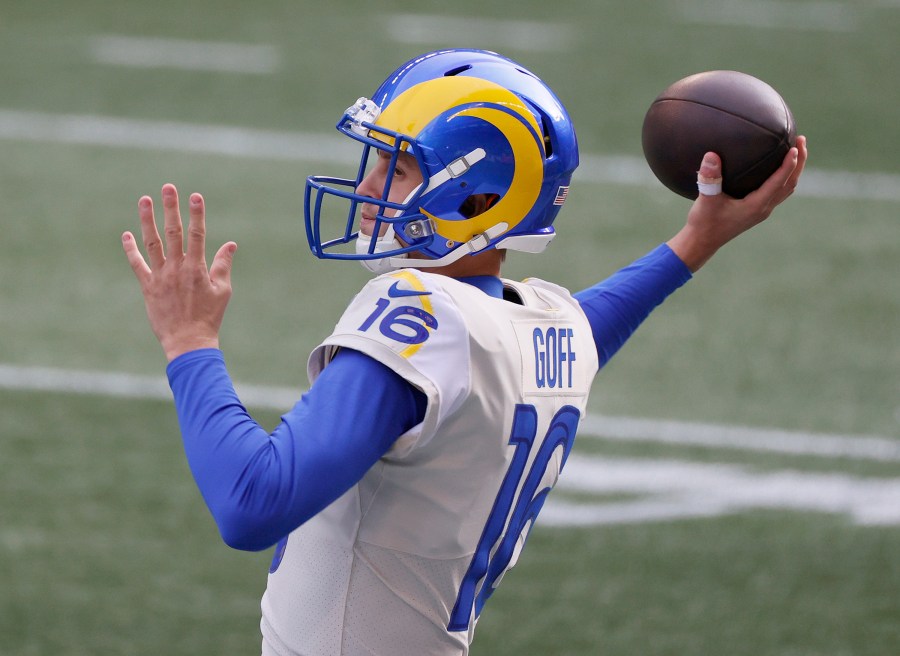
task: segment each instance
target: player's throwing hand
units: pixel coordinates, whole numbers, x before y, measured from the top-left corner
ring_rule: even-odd
[[[775,208],[793,194],[805,166],[808,156],[806,136],[798,136],[794,147],[789,150],[779,168],[757,189],[741,199],[735,199],[721,192],[708,195],[701,192],[690,209],[685,227],[667,243],[690,269],[695,272],[725,244],[769,217]],[[698,182],[711,179],[721,179],[722,163],[717,154],[709,153],[704,158],[698,172]]]
[[[203,196],[195,193],[190,196],[186,252],[177,190],[174,185],[167,184],[162,187],[165,246],[156,225],[152,200],[149,196],[141,197],[138,204],[142,238],[148,256],[145,260],[131,231],[121,235],[125,254],[140,284],[152,330],[160,342],[169,361],[185,352],[199,348],[219,348],[218,332],[231,294],[231,267],[237,244],[228,241],[218,250],[208,270],[205,257],[205,208]]]

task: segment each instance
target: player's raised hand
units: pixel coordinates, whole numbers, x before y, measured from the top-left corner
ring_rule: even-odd
[[[123,248],[129,263],[140,284],[152,330],[160,342],[169,361],[181,354],[194,349],[219,346],[218,334],[231,293],[231,270],[236,244],[228,241],[216,253],[211,266],[207,268],[205,256],[205,206],[203,197],[196,193],[190,196],[186,251],[177,190],[174,185],[167,184],[162,187],[165,245],[158,231],[155,219],[152,199],[148,196],[141,197],[138,204],[142,238],[147,255],[145,260],[131,231],[122,235]]]
[[[713,153],[709,153],[704,157],[698,172],[698,182],[705,186],[689,211],[686,225],[668,243],[692,271],[696,271],[722,246],[744,232],[767,219],[776,207],[788,198],[795,190],[807,160],[806,137],[798,136],[794,147],[789,150],[779,168],[757,189],[742,199],[735,199],[721,192],[721,184],[716,193],[716,181],[721,182],[722,161]]]

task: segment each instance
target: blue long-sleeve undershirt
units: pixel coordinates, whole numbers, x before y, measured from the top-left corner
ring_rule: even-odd
[[[388,367],[357,351],[341,350],[270,435],[252,418],[239,400],[225,366],[224,357],[218,349],[201,349],[184,354],[168,364],[167,373],[173,393],[187,459],[195,480],[225,542],[236,549],[258,550],[267,548],[343,494],[389,449],[395,439],[424,418],[426,397]]]
[[[396,438],[422,421],[426,407],[426,395],[384,365],[359,352],[342,349],[270,435],[252,419],[239,400],[226,369],[222,353],[215,349],[203,349],[183,354],[168,365],[167,372],[173,393],[187,459],[197,484],[226,544],[238,549],[258,550],[267,548],[327,506],[359,480],[388,450]],[[606,363],[661,301],[692,277],[686,266],[665,244],[604,281],[574,295],[590,322],[601,365]],[[477,278],[466,281],[497,297],[503,292],[497,278]]]
[[[672,293],[691,279],[691,272],[684,263],[667,245],[663,244],[643,257],[628,265],[600,283],[574,294],[590,323],[601,367],[608,362],[652,311]]]

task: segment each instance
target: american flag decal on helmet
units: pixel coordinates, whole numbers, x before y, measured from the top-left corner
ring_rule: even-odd
[[[567,197],[569,190],[569,186],[560,186],[555,197],[553,204],[559,206],[563,205]]]

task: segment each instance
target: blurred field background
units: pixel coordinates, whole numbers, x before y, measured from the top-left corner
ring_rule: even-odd
[[[505,275],[544,277],[577,289],[601,279],[669,237],[680,225],[689,205],[653,181],[640,156],[640,127],[646,107],[667,84],[699,70],[734,68],[764,78],[784,95],[810,145],[809,171],[795,197],[770,222],[731,245],[651,318],[599,376],[574,470],[619,472],[646,463],[647,479],[606,489],[574,484],[566,490],[481,618],[472,654],[894,655],[900,644],[900,145],[899,1],[686,0],[460,3],[338,2],[0,1],[0,549],[0,654],[258,654],[258,606],[270,554],[239,554],[221,544],[184,463],[173,410],[165,397],[164,359],[148,327],[137,286],[120,250],[120,233],[137,227],[136,199],[168,182],[206,195],[211,247],[236,239],[235,293],[221,337],[233,378],[264,390],[253,412],[269,428],[278,421],[280,394],[305,388],[305,359],[367,277],[361,267],[316,261],[307,250],[302,223],[303,180],[309,174],[351,170],[333,127],[342,110],[410,56],[443,46],[485,47],[510,55],[547,80],[569,108],[580,137],[582,164],[558,226],[560,235],[545,256],[511,255]],[[640,515],[648,498],[676,504],[679,484],[712,480],[714,474],[756,488],[751,500],[683,513]],[[558,520],[571,505],[600,510],[584,527]],[[696,472],[668,483],[651,472]]]

